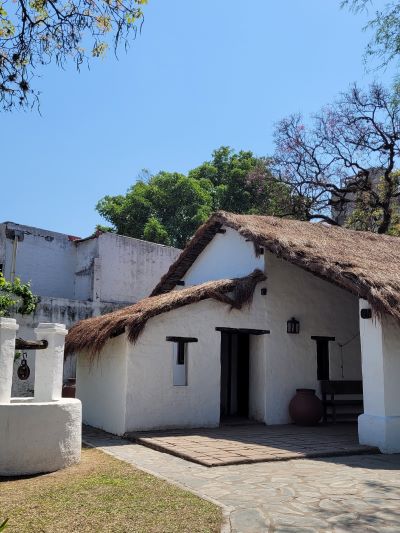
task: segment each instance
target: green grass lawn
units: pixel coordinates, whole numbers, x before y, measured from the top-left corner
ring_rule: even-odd
[[[105,532],[115,533],[148,532],[178,533],[183,532],[215,532],[220,530],[222,518],[221,510],[217,506],[130,466],[94,449],[82,449],[82,460],[80,464],[55,473],[19,479],[11,479],[0,478],[0,525],[5,518],[10,518],[4,533],[57,533],[66,532],[70,533]]]

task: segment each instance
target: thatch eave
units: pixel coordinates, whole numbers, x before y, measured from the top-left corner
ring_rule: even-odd
[[[80,321],[72,327],[66,338],[65,351],[66,355],[76,352],[87,352],[92,356],[98,354],[109,339],[126,333],[130,342],[134,343],[138,338],[151,318],[178,308],[208,299],[212,299],[228,305],[232,308],[240,309],[251,302],[256,285],[267,278],[261,270],[256,270],[249,275],[241,278],[217,280],[190,287],[184,289],[146,298],[131,306],[103,315]]]
[[[253,242],[256,250],[262,247],[276,256],[297,266],[328,282],[332,283],[360,298],[366,299],[378,314],[387,313],[400,320],[400,238],[386,236],[312,223],[264,216],[238,215],[221,211],[216,213],[198,230],[185,249],[154,289],[152,295],[160,294],[172,290],[178,280],[182,279],[200,254],[211,241],[222,226],[234,229],[247,240]],[[335,253],[331,254],[330,243],[335,249]],[[343,250],[338,250],[343,242]]]

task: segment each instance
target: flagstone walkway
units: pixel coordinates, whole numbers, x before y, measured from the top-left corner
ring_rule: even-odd
[[[141,446],[97,430],[85,427],[83,437],[84,442],[152,474],[158,476],[219,504],[224,509],[227,520],[225,530],[240,533],[278,532],[285,533],[334,532],[366,533],[371,532],[400,532],[400,455],[364,455],[315,459],[303,459],[225,466],[210,468]]]

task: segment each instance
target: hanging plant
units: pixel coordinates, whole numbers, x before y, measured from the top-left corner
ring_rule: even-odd
[[[35,310],[39,301],[39,298],[33,294],[30,287],[30,283],[21,283],[20,278],[15,278],[12,282],[5,279],[3,274],[0,271],[0,317],[5,317],[10,316],[11,313],[18,313],[24,315],[32,314]]]

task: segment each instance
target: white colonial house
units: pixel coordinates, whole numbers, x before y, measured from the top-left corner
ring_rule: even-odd
[[[82,321],[73,327],[67,337],[66,351],[79,352],[77,368],[77,395],[83,403],[83,422],[120,435],[130,431],[182,427],[217,427],[222,417],[239,416],[270,424],[290,423],[288,404],[298,388],[313,388],[320,394],[320,383],[328,381],[363,382],[364,411],[358,419],[360,443],[375,445],[385,452],[400,452],[400,239],[300,221],[218,212],[201,227],[149,297],[119,311]]]

